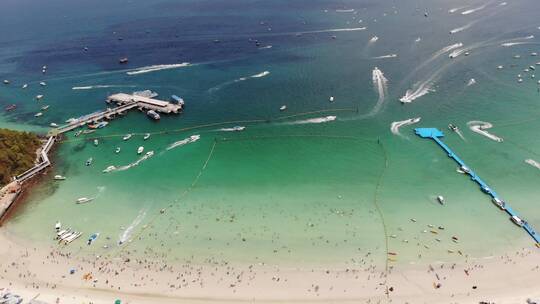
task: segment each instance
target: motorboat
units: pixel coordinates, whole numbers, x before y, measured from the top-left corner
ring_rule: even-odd
[[[505,206],[505,202],[502,200],[496,197],[495,196],[492,200],[492,202],[502,210],[506,210]]]
[[[279,109],[280,111],[284,111],[288,108],[287,107],[286,105],[282,105]]]
[[[56,237],[57,239],[60,238],[65,235],[71,231],[71,228],[66,228],[68,229],[59,230],[61,231],[57,232],[57,237]]]
[[[108,125],[108,122],[104,121],[100,121],[102,122],[99,122],[95,124],[90,124],[89,123],[88,128],[93,129],[98,129],[103,128]]]
[[[87,160],[85,164],[86,166],[90,166],[92,164],[93,160],[93,158],[91,157],[88,159]]]
[[[75,233],[68,237],[63,240],[66,244],[69,244],[70,243],[81,236],[82,234],[82,232],[75,232]]]
[[[39,112],[34,115],[35,117],[39,117],[43,115],[43,113],[41,112]]]
[[[460,171],[466,174],[468,174],[472,171],[466,166],[461,166],[460,169]]]
[[[99,236],[99,233],[96,233],[92,234],[89,238],[87,242],[87,245],[91,245],[92,242],[96,240]]]
[[[116,168],[114,165],[110,165],[112,166],[109,166],[101,172],[105,173],[108,173],[113,171],[117,169]]]
[[[77,204],[80,204],[87,203],[93,200],[93,198],[81,197],[82,198],[78,198],[76,201]]]
[[[46,86],[47,84],[46,83],[42,81],[43,82],[38,83],[42,86]]]
[[[26,89],[28,86],[28,84],[24,84],[22,87],[22,89]]]
[[[54,180],[64,180],[67,178],[61,175],[55,175],[54,178]]]
[[[51,106],[47,105],[44,105],[46,106],[41,107],[41,110],[45,111],[46,110]]]
[[[148,133],[146,133],[143,138],[143,140],[146,140],[150,138],[150,134]]]
[[[77,119],[72,117],[72,118],[67,119],[65,122],[66,123],[70,123],[68,124],[74,123],[78,121]]]
[[[128,62],[128,58],[126,57],[122,57],[124,58],[120,58],[119,61],[120,64],[127,64]]]
[[[159,120],[160,119],[160,115],[155,111],[154,110],[150,110],[145,114],[151,118],[155,120]]]
[[[139,146],[137,150],[137,154],[142,154],[144,150],[144,147],[143,146]]]
[[[36,100],[40,100],[45,96],[43,95],[36,95],[35,99],[36,97]]]
[[[235,126],[230,129],[233,131],[241,131],[245,130],[246,127],[244,126]]]
[[[61,223],[59,222],[60,221],[56,222],[55,226],[55,230],[58,231],[60,231],[61,227]]]
[[[57,126],[58,128],[58,124],[54,123],[50,123],[50,127],[56,128]]]
[[[456,132],[460,131],[459,130],[459,128],[455,125],[453,124],[449,124],[448,127],[451,131]]]
[[[437,195],[437,201],[442,205],[444,205],[445,201],[443,196],[439,195],[438,197]]]
[[[98,139],[94,139],[93,144],[94,142],[94,146],[98,146],[99,144],[99,143]]]
[[[171,98],[171,100],[175,102],[180,105],[184,105],[184,100],[180,97],[176,95],[172,95]]]
[[[146,157],[150,157],[154,155],[154,151],[148,151],[145,155]]]
[[[3,80],[3,83],[7,85],[11,83],[10,82],[9,80]]]
[[[538,53],[534,52],[533,53],[532,51],[531,56],[538,56]]]
[[[16,104],[12,104],[10,105],[9,105],[5,107],[5,111],[9,111],[7,112],[15,110],[17,107],[17,105]]]
[[[125,141],[129,140],[132,136],[132,134],[126,134],[123,138],[124,142]]]
[[[525,223],[524,222],[522,219],[515,215],[513,216],[512,217],[511,215],[510,220],[513,222],[517,225],[521,227],[523,227]]]
[[[115,149],[115,153],[118,153],[116,154],[120,153],[121,149],[122,148],[118,147]]]
[[[334,102],[334,96],[330,96],[329,100],[330,102]]]
[[[497,65],[497,69],[502,69],[505,67],[503,65],[499,65],[498,67]]]

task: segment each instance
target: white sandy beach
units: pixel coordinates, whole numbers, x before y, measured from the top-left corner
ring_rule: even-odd
[[[127,258],[128,252],[113,260],[84,258],[77,255],[78,247],[72,246],[69,250],[54,248],[35,248],[11,237],[4,230],[0,235],[0,241],[3,245],[0,250],[0,287],[24,297],[26,301],[33,298],[50,303],[72,303],[112,303],[118,298],[124,303],[195,303],[220,302],[290,302],[307,303],[311,302],[398,303],[477,303],[482,300],[500,303],[526,303],[527,298],[540,299],[540,252],[533,246],[489,258],[476,258],[456,264],[452,263],[425,265],[392,266],[386,281],[384,272],[370,264],[369,256],[355,267],[301,268],[283,268],[276,265],[243,265],[214,260],[204,265],[183,264],[171,265],[160,259],[139,261]],[[93,276],[84,280],[83,275],[89,273]],[[71,268],[76,268],[75,274],[68,274]]]

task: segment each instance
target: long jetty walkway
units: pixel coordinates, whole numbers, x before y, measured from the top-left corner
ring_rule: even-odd
[[[463,172],[470,176],[472,180],[478,184],[483,192],[490,196],[494,200],[504,202],[494,190],[490,187],[473,171],[444,143],[439,139],[444,136],[443,132],[435,128],[416,128],[415,133],[420,137],[434,140],[442,149],[446,151],[449,157],[459,164],[461,168],[467,168],[467,171]],[[522,220],[523,224],[521,227],[535,240],[536,246],[540,247],[540,237],[538,234],[526,221]],[[512,217],[520,218],[516,212],[505,201],[504,206],[504,210]]]
[[[134,108],[137,108],[141,110],[152,111],[168,114],[172,113],[177,114],[183,111],[184,104],[182,100],[176,103],[168,102],[134,94],[119,93],[107,97],[106,101],[108,104],[117,103],[116,107],[94,112],[80,117],[76,119],[70,119],[67,124],[50,130],[47,135],[48,139],[40,149],[36,163],[33,167],[19,175],[14,177],[11,183],[0,190],[0,220],[15,200],[21,188],[22,183],[33,177],[51,165],[48,154],[56,141],[57,136],[88,124],[97,122],[105,119],[110,120],[116,116]]]

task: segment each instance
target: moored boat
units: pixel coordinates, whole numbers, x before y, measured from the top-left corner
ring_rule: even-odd
[[[61,175],[55,175],[54,178],[54,180],[64,180],[67,178]]]
[[[93,198],[81,197],[82,198],[78,198],[76,201],[77,204],[81,204],[89,202],[93,200]]]
[[[143,138],[143,140],[146,140],[150,138],[150,134],[148,133],[146,133]]]
[[[142,154],[144,150],[144,147],[143,146],[139,146],[137,150],[137,154]]]
[[[287,107],[286,105],[282,105],[279,109],[280,111],[284,111],[288,108]]]
[[[506,210],[505,206],[505,202],[502,200],[496,197],[492,199],[492,202],[498,207],[502,210]]]
[[[121,149],[122,148],[118,147],[115,149],[115,153],[118,153],[116,154],[120,153]]]
[[[93,146],[98,146],[99,144],[99,143],[98,139],[94,139],[93,144],[95,145]]]
[[[445,201],[443,196],[439,195],[438,197],[437,195],[437,201],[442,205],[444,205]]]
[[[155,111],[154,110],[150,110],[145,114],[151,118],[155,120],[159,120],[160,119],[160,115]]]
[[[521,227],[525,226],[524,225],[524,221],[520,218],[518,216],[514,215],[515,216],[511,216],[510,219],[513,222],[517,225]]]
[[[129,140],[132,136],[132,134],[126,134],[122,139],[125,141]]]

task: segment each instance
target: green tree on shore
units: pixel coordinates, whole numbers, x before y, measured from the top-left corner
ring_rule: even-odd
[[[4,129],[0,129],[0,187],[10,182],[12,177],[19,174],[32,167],[36,159],[36,152],[41,144],[39,138],[35,134],[27,132],[21,132]]]

